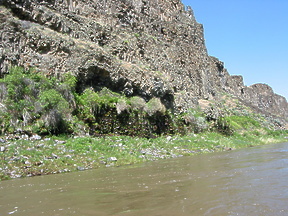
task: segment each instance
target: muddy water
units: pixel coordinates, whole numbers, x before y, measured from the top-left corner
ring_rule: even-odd
[[[45,215],[49,216],[56,215],[98,215],[102,216],[111,215],[164,216],[195,215],[215,215],[219,216],[232,215],[254,215],[277,216],[288,215],[288,143],[278,144],[221,153],[215,153],[147,163],[141,165],[88,171],[13,180],[0,182],[0,215],[12,215],[31,216]]]

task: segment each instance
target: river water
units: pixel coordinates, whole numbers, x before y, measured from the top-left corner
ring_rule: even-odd
[[[288,216],[288,143],[278,144],[218,153],[207,154],[145,163],[141,165],[102,169],[71,173],[11,180],[0,182],[0,215],[9,215],[34,216],[39,215],[56,216],[75,215],[80,216],[93,215],[106,216],[110,215],[165,216],[186,216],[213,215],[218,216],[235,215]]]

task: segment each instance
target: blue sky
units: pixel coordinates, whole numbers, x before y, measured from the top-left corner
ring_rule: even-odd
[[[288,100],[288,0],[181,0],[186,5],[190,5],[194,12],[197,22],[204,24],[204,31],[207,49],[209,54],[218,58],[223,62],[231,75],[242,75],[246,86],[256,83],[265,83],[271,86],[276,93],[286,97]]]

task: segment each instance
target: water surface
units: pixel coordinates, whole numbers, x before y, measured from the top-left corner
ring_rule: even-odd
[[[213,215],[217,216],[234,215],[248,215],[283,216],[288,214],[288,143],[268,145],[258,147],[220,153],[216,153],[145,163],[140,165],[84,171],[84,172],[62,174],[12,180],[0,182],[0,215],[19,215],[23,216],[54,215],[99,215],[103,216],[114,215],[160,216],[164,215],[169,216]]]

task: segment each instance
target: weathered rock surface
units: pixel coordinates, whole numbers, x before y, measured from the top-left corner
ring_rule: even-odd
[[[272,89],[268,85],[258,84],[246,87],[241,76],[230,76],[223,63],[216,58],[208,55],[203,34],[203,26],[196,22],[191,7],[185,9],[180,0],[58,0],[0,0],[0,75],[7,73],[10,65],[17,65],[27,67],[34,67],[44,72],[48,75],[59,77],[64,73],[71,72],[79,77],[78,92],[91,85],[96,91],[105,86],[114,91],[122,92],[129,96],[137,95],[147,99],[158,97],[167,108],[186,109],[197,104],[199,99],[215,99],[220,92],[228,92],[238,97],[253,107],[288,119],[288,106],[285,97],[274,94]]]
[[[288,117],[287,106],[287,102],[285,97],[278,95],[274,93],[271,87],[265,84],[256,84],[249,86],[245,86],[241,88],[241,94],[239,97],[253,106],[256,107],[262,111],[267,113],[269,112],[275,114],[279,113],[280,115],[284,115],[282,116],[287,119]]]

